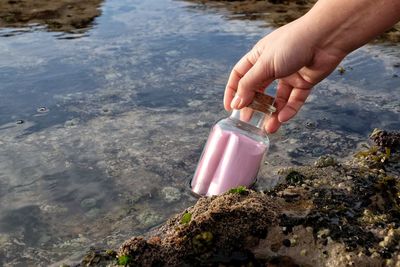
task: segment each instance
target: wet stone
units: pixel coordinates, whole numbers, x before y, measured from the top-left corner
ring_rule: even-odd
[[[318,156],[324,153],[324,148],[320,147],[315,147],[317,148],[312,149],[312,155],[314,156]]]
[[[317,123],[312,121],[306,121],[305,126],[307,129],[315,129],[317,127]]]
[[[100,212],[100,209],[98,208],[93,208],[91,209],[86,213],[85,214],[87,217],[92,218],[96,217]]]
[[[64,123],[64,127],[68,128],[72,128],[77,126],[79,124],[79,120],[78,118],[74,118],[74,119],[69,120]]]
[[[65,207],[60,206],[56,205],[52,205],[44,204],[40,206],[40,210],[43,212],[51,214],[59,214],[67,212],[69,210]]]
[[[327,156],[322,156],[318,158],[314,165],[319,168],[323,168],[325,167],[332,166],[336,165],[336,161],[332,156],[326,155]]]
[[[142,227],[146,228],[154,226],[158,224],[162,221],[162,216],[158,214],[153,211],[145,210],[147,211],[144,211],[140,214],[139,214],[137,218],[141,226]]]
[[[107,114],[112,114],[112,110],[111,109],[107,107],[103,107],[101,110],[101,113],[104,114],[109,115]]]
[[[85,198],[87,199],[83,199],[80,204],[83,209],[87,210],[91,209],[95,207],[97,203],[97,200],[93,198]]]
[[[23,124],[24,122],[24,120],[18,120],[17,119],[16,124]]]
[[[179,189],[174,187],[164,187],[162,190],[162,194],[164,199],[169,203],[177,201],[181,199],[181,193]]]

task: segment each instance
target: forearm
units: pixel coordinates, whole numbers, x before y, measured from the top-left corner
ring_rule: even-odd
[[[333,54],[347,54],[363,45],[381,33],[388,29],[400,20],[400,0],[319,0],[316,4],[302,19],[307,31],[315,40],[316,48],[321,49]]]

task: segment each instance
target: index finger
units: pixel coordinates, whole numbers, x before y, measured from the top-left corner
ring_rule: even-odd
[[[231,72],[225,89],[224,98],[224,108],[228,111],[232,110],[230,105],[236,93],[240,79],[252,68],[257,58],[254,58],[254,53],[251,51],[244,56],[240,59],[234,67]]]

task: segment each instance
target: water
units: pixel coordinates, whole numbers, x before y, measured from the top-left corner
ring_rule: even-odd
[[[170,216],[195,202],[187,187],[212,123],[227,115],[222,109],[223,90],[230,70],[237,60],[260,38],[273,28],[265,28],[262,22],[246,20],[228,20],[226,14],[188,3],[163,0],[132,1],[124,0],[88,1],[90,6],[85,7],[94,18],[82,20],[87,22],[79,30],[52,22],[48,31],[39,19],[28,24],[10,22],[0,30],[0,123],[0,266],[43,266],[76,260],[91,246],[113,248],[132,235],[140,234],[161,223]],[[271,138],[272,147],[257,184],[261,189],[275,182],[277,168],[291,164],[309,163],[322,154],[329,153],[341,158],[348,156],[373,128],[400,129],[400,95],[400,68],[395,67],[400,61],[398,46],[383,44],[368,46],[350,55],[342,64],[347,71],[342,75],[336,72],[318,86],[298,116]],[[37,111],[44,106],[46,112]]]

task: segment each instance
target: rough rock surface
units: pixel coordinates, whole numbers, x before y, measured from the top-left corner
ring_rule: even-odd
[[[101,14],[100,7],[102,0],[87,0],[85,1],[73,0],[51,1],[41,0],[5,0],[0,2],[0,27],[25,27],[36,23],[47,27],[48,31],[70,32],[83,31],[89,27],[93,22],[94,19]]]
[[[317,161],[314,166],[308,166],[283,169],[280,173],[285,180],[273,190],[266,192],[256,192],[240,188],[228,192],[223,195],[209,198],[200,198],[196,204],[175,216],[158,229],[152,231],[145,237],[132,237],[119,248],[117,253],[91,250],[82,262],[80,266],[111,266],[119,264],[133,266],[324,266],[400,266],[400,139],[400,133],[390,133],[376,129],[370,137],[376,144],[355,154],[352,160],[342,163],[326,156]]]

